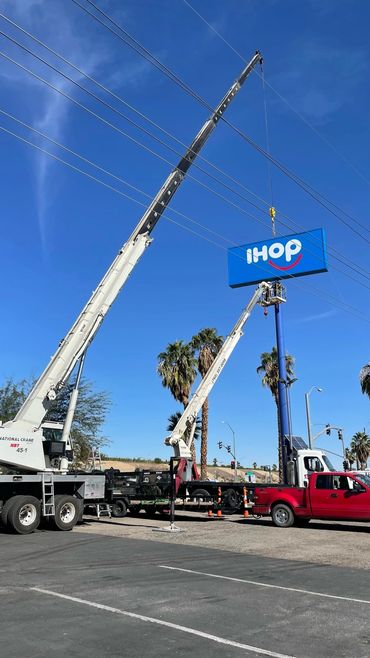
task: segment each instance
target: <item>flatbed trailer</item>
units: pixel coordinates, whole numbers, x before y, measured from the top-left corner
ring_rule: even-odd
[[[133,472],[123,472],[116,469],[109,469],[105,471],[106,480],[105,489],[105,501],[111,508],[112,516],[117,517],[124,517],[128,511],[132,514],[136,514],[142,511],[151,514],[167,512],[170,508],[172,491],[171,482],[171,475],[169,470],[144,470]],[[200,510],[216,512],[220,510],[225,514],[242,513],[251,505],[255,483],[246,483],[234,481],[224,482],[196,479],[180,480],[177,484],[175,494],[175,507],[179,510]]]

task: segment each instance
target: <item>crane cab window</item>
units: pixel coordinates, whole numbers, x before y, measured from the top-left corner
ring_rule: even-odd
[[[305,468],[308,472],[309,473],[316,472],[320,472],[324,470],[324,467],[322,463],[318,457],[304,457],[304,464]]]

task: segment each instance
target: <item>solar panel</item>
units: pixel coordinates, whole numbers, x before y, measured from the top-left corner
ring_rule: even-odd
[[[296,436],[292,436],[291,439],[293,448],[298,449],[307,449],[308,447],[306,443],[302,437]]]

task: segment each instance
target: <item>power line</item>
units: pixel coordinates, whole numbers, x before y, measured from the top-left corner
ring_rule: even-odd
[[[135,203],[145,208],[148,207],[144,203],[108,184],[78,167],[66,161],[52,153],[28,140],[5,128],[0,125],[0,130],[16,138],[22,142],[49,156],[60,163],[75,171],[100,184],[106,188]],[[332,296],[306,284],[311,293],[324,299],[334,306],[345,312],[350,314],[359,319],[370,322],[370,318],[361,313],[358,309]],[[171,218],[166,217],[170,222],[225,251],[226,247],[217,243],[194,230],[177,222]],[[187,216],[183,216],[189,220],[212,233],[215,233]],[[262,264],[257,264],[260,269],[267,272],[266,268]],[[215,235],[226,241],[230,242],[228,239],[216,233]],[[138,188],[134,188],[140,193],[146,196],[149,196]],[[294,278],[291,274],[289,278]],[[109,175],[112,174],[106,170]],[[296,284],[298,282],[292,281]]]
[[[261,155],[266,158],[285,175],[304,191],[313,199],[363,240],[370,244],[370,239],[367,238],[342,217],[338,213],[338,211],[355,223],[363,230],[370,233],[369,229],[355,218],[338,206],[332,202],[271,155],[270,155],[244,132],[224,117],[221,119],[237,134]],[[133,37],[113,19],[90,0],[84,0],[90,5],[121,32],[124,36],[118,33],[103,21],[95,14],[89,10],[77,0],[71,1],[78,6],[86,13],[123,41],[127,45],[134,50],[157,68],[196,100],[209,110],[213,110],[205,99],[204,99],[171,70],[166,66],[138,41]]]
[[[264,83],[306,124],[325,144],[352,169],[367,185],[370,185],[370,180],[343,154],[305,117],[284,96],[265,79],[264,78]],[[182,0],[207,26],[212,31],[244,62],[246,60],[241,53],[211,24],[192,6],[188,0]],[[257,69],[253,73],[261,77]]]
[[[10,24],[54,55],[75,70],[82,76],[91,81],[110,95],[121,102],[148,122],[160,130],[165,134],[186,148],[188,147],[177,138],[154,122],[146,115],[139,111],[105,86],[91,76],[75,65],[69,60],[0,12],[0,16]],[[46,65],[50,68],[106,106],[116,112],[123,118],[147,135],[159,142],[164,146],[181,157],[177,151],[125,115],[121,113],[74,80],[26,47],[5,34],[1,32],[4,36]],[[369,273],[363,268],[352,262],[334,248],[329,249],[340,256],[332,255],[338,260],[347,267],[365,278],[369,278]],[[261,212],[265,211],[219,179],[200,167],[196,162],[194,166],[227,189],[241,198]],[[250,194],[254,196],[267,205],[272,205],[254,193],[224,171],[200,155],[199,157],[209,165],[244,189]],[[264,94],[265,106],[266,138],[269,152],[269,141],[267,127],[267,116],[266,97]],[[300,229],[306,230],[294,220],[284,213],[280,213],[284,217],[288,219],[292,224]],[[269,172],[271,196],[272,196],[272,190],[271,173]],[[280,222],[290,230],[292,230],[290,225]],[[215,193],[215,191],[207,187],[206,189]],[[264,75],[262,72],[263,85],[264,87]],[[158,157],[160,157],[155,152],[151,152]],[[255,217],[256,221],[263,222]],[[270,170],[270,162],[268,165]]]
[[[105,124],[117,131],[124,136],[129,138],[136,144],[140,146],[165,162],[173,166],[171,162],[161,156],[151,149],[129,135],[124,131],[94,112],[89,108],[77,101],[54,85],[6,55],[0,52],[0,55],[4,57],[46,84],[53,89],[81,108],[92,114],[96,118],[100,119]],[[257,217],[253,215],[237,204],[218,192],[217,192],[205,184],[189,174],[189,178],[193,180],[244,214],[264,225],[264,222]],[[348,273],[343,272],[341,273],[363,286],[368,287],[356,279],[355,279]],[[342,263],[347,267],[354,269],[350,264]],[[365,276],[360,272],[354,270],[358,274]]]
[[[94,167],[106,174],[121,182],[130,188],[143,194],[148,198],[151,199],[150,195],[143,192],[141,190],[124,179],[107,170],[81,155],[57,141],[11,114],[5,111],[0,108],[0,112],[5,116],[41,136],[42,138],[47,140]],[[256,221],[263,224],[265,223],[257,217],[246,211],[242,208],[218,193],[214,191],[215,194],[232,205],[233,205]],[[349,278],[365,288],[370,289],[370,287],[363,283],[346,272],[345,272],[334,266],[332,267],[340,272],[345,276]],[[189,221],[194,221],[187,214],[176,212]],[[212,232],[212,231],[203,225],[202,229]],[[219,234],[216,235],[227,241],[224,237]],[[229,240],[229,243],[237,246],[233,242]],[[351,267],[345,263],[344,263],[345,267]],[[309,249],[307,251],[312,254]],[[359,273],[355,270],[354,270],[357,274]],[[338,257],[336,257],[340,261]]]
[[[9,61],[11,61],[33,75],[38,79],[51,86],[54,90],[63,95],[67,98],[92,114],[97,118],[98,118],[111,127],[120,132],[125,136],[132,140],[137,144],[151,153],[156,156],[173,166],[170,162],[147,147],[140,142],[139,142],[123,131],[101,117],[95,113],[85,106],[79,103],[56,87],[50,83],[34,73],[22,65],[16,62],[2,53]],[[191,178],[211,192],[219,197],[228,203],[232,205],[245,214],[251,217],[255,220],[260,222],[264,224],[260,219],[249,213],[239,206],[210,188],[193,177],[189,175],[189,178]],[[25,47],[21,44],[12,39],[10,40],[15,43],[40,60],[44,63],[49,66],[55,71],[66,77],[64,74],[44,60]],[[362,276],[366,276],[353,267],[342,260],[336,256],[335,257],[347,267],[351,269]],[[363,284],[346,273],[341,272],[358,283]],[[78,86],[89,93],[91,93],[79,84]],[[67,76],[67,77],[71,82],[76,83],[72,79]],[[93,97],[101,101],[94,93]],[[108,105],[109,109],[112,107]],[[233,191],[235,194],[235,190],[230,190]]]
[[[85,110],[91,115],[133,142],[159,159],[173,167],[173,163],[124,131],[120,128],[72,97],[68,94],[34,72],[32,70],[21,64],[4,53],[0,51],[0,55],[48,86],[76,105],[81,109]],[[227,203],[242,213],[265,226],[264,221],[249,212],[242,207],[207,185],[190,174],[188,174],[188,178]],[[22,46],[27,52],[29,50]],[[77,85],[81,88],[84,89],[81,85]],[[36,59],[40,59],[36,54]],[[52,70],[57,70],[54,66]],[[33,52],[29,51],[31,55]],[[72,83],[74,81],[70,79]]]
[[[49,142],[103,173],[109,176],[133,190],[141,194],[150,200],[152,200],[152,195],[145,192],[136,186],[93,161],[78,153],[69,147],[61,143],[34,127],[0,108],[0,114],[12,120],[38,135]],[[170,211],[182,217],[188,221],[196,224],[206,231],[235,246],[236,245],[233,241],[229,240],[220,234],[196,221],[184,213],[176,210],[170,207]],[[68,164],[65,160],[58,160],[64,164]],[[48,155],[54,155],[48,151],[44,151]],[[77,168],[78,173],[84,173],[78,168]],[[9,133],[16,137],[16,133]],[[27,141],[26,143],[33,144]]]
[[[0,55],[4,57],[41,81],[82,109],[88,112],[139,146],[168,164],[173,165],[171,162],[148,147],[141,142],[88,108],[70,96],[48,81],[6,55],[0,52]],[[0,31],[2,35],[53,70],[101,103],[118,114],[151,137],[155,139],[181,157],[177,151],[158,138],[99,97],[94,94],[41,57],[8,35]],[[265,226],[264,221],[253,215],[237,204],[193,176],[189,174],[188,177],[204,188],[244,214]],[[197,168],[224,187],[244,200],[261,212],[265,211],[219,179],[195,164]],[[338,260],[346,267],[365,278],[369,278],[369,274],[356,264],[344,262],[342,253],[338,256],[333,254],[334,258]],[[291,226],[280,220],[282,224],[292,231]],[[298,224],[289,218],[289,221],[301,228]],[[75,66],[72,63],[68,62],[71,66]],[[80,73],[84,74],[79,68]],[[56,51],[52,51],[56,55]],[[356,281],[353,277],[349,277]]]

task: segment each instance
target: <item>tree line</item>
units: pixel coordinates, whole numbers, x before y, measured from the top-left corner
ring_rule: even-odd
[[[215,328],[205,328],[200,331],[187,343],[181,340],[168,344],[166,349],[159,353],[157,360],[157,371],[164,387],[168,388],[176,401],[186,408],[191,396],[191,390],[198,373],[204,378],[223,344],[224,339]],[[77,406],[71,430],[71,437],[74,445],[75,465],[83,465],[88,462],[92,451],[107,445],[109,441],[102,433],[107,414],[111,406],[111,400],[107,391],[96,391],[92,382],[83,379],[80,386]],[[34,382],[24,379],[17,382],[8,378],[0,388],[0,421],[4,423],[14,418],[30,391]],[[278,411],[278,382],[279,376],[277,350],[274,346],[270,352],[263,352],[260,356],[260,363],[256,369],[261,378],[262,385],[270,390]],[[350,446],[346,451],[346,457],[351,467],[355,464],[357,469],[365,469],[370,455],[370,438],[365,429],[353,435]],[[197,419],[194,439],[201,439],[200,459],[202,479],[207,477],[208,430],[209,401],[205,400],[202,410],[201,417]],[[45,420],[64,422],[72,389],[74,383],[69,383],[60,390],[56,400],[49,410]],[[362,392],[370,398],[370,361],[360,371],[360,384]],[[297,380],[294,375],[294,357],[286,353],[286,369],[289,388]],[[172,432],[183,412],[178,410],[169,416],[167,430]],[[281,475],[280,439],[278,440],[279,452],[279,471]],[[196,462],[196,456],[193,441],[192,455]],[[278,413],[278,436],[281,436]]]
[[[96,391],[92,382],[83,379],[80,383],[78,400],[71,430],[71,435],[74,451],[74,466],[83,466],[88,463],[93,450],[97,450],[109,443],[108,439],[102,433],[102,429],[105,423],[107,414],[111,406],[110,395],[105,391]],[[35,382],[24,379],[17,382],[8,378],[0,388],[0,420],[4,423],[13,419],[27,397]],[[70,396],[74,386],[72,382],[67,384],[59,391],[56,399],[48,411],[44,421],[64,422],[68,408]]]

